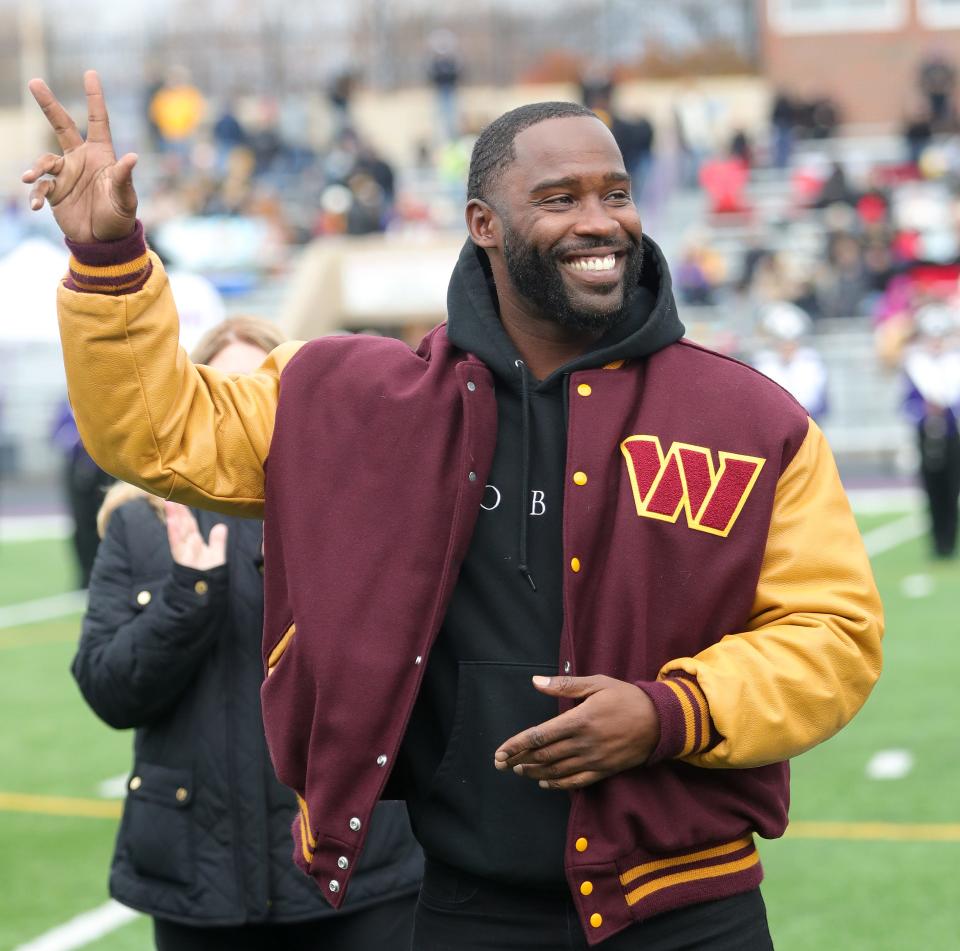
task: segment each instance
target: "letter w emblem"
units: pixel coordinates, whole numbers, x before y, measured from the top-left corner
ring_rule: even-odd
[[[687,524],[692,529],[724,537],[730,532],[749,496],[765,462],[762,458],[719,451],[720,467],[716,470],[710,449],[674,441],[665,457],[658,436],[636,435],[627,438],[621,443],[639,516],[672,522],[676,522],[681,512],[685,512]]]

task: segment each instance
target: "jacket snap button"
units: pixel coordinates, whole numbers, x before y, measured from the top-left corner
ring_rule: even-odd
[[[349,820],[349,828],[355,832],[360,830],[361,826],[361,821],[358,817],[354,817]]]
[[[573,479],[574,483],[579,486],[582,486],[586,484],[588,480],[587,474],[581,471],[574,472]]]
[[[583,397],[586,397],[592,394],[592,389],[590,385],[584,383],[577,386],[577,390],[578,394]]]
[[[588,847],[588,841],[586,837],[581,837],[576,840],[575,845],[576,850],[581,853],[586,851]]]
[[[422,661],[422,656],[418,654],[414,661],[415,665],[421,665]]]
[[[139,606],[145,606],[150,603],[152,596],[148,590],[142,590],[137,595],[136,600]]]
[[[176,791],[175,796],[178,802],[183,802],[187,799],[189,794],[187,789],[183,787],[179,787]]]
[[[571,670],[571,663],[569,660],[564,662],[563,668],[564,674],[569,674]]]
[[[198,580],[194,586],[195,593],[199,595],[203,595],[207,593],[208,589],[208,585],[206,581],[202,580]]]
[[[135,776],[130,779],[129,784],[129,788],[134,791],[138,790],[142,784],[142,780],[140,776]]]
[[[472,381],[468,381],[466,385],[467,385],[467,387],[468,391],[473,392],[476,390],[476,384]]]
[[[581,569],[581,563],[579,558],[575,557],[571,559],[570,566],[571,570],[575,573],[578,573]]]
[[[584,896],[589,896],[593,891],[593,886],[592,882],[588,881],[584,881],[580,887],[580,893]]]
[[[380,754],[377,759],[377,763],[378,767],[384,767],[388,760],[387,756],[384,754]]]
[[[342,870],[348,869],[349,865],[349,859],[345,856],[341,856],[338,860],[338,867]]]
[[[339,882],[336,880],[331,880],[328,887],[331,892],[335,893],[339,892],[340,888]]]
[[[477,476],[476,472],[472,471],[468,473],[468,478],[470,482],[476,482],[477,480]]]
[[[598,928],[602,925],[603,921],[602,916],[598,913],[594,913],[590,918],[590,923],[593,928]]]

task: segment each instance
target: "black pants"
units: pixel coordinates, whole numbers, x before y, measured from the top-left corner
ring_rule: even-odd
[[[467,876],[428,861],[416,914],[413,951],[585,951],[588,947],[578,916],[568,895],[507,886]],[[597,946],[605,951],[770,951],[773,947],[766,919],[766,910],[758,888],[747,893],[672,911],[635,924]]]
[[[338,913],[314,920],[295,924],[265,924],[234,927],[205,927],[187,926],[161,919],[154,918],[155,947],[160,951],[410,951],[416,894],[395,899],[355,912]]]
[[[960,434],[950,431],[942,418],[928,418],[919,430],[919,445],[921,461],[921,476],[929,507],[934,554],[939,557],[953,557],[957,552],[958,521],[958,501],[960,497]]]

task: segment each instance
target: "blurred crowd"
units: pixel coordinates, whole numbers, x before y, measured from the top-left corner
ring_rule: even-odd
[[[619,144],[646,222],[659,238],[664,201],[673,191],[702,194],[705,213],[678,244],[671,267],[681,307],[715,311],[722,330],[705,342],[749,360],[796,394],[816,419],[829,413],[827,371],[812,341],[819,330],[857,317],[875,330],[879,360],[891,371],[907,373],[936,326],[937,352],[955,353],[960,296],[960,143],[953,64],[933,58],[918,65],[915,104],[904,120],[900,147],[879,156],[866,148],[843,148],[841,111],[833,101],[778,91],[771,95],[767,129],[761,134],[717,122],[718,105],[705,88],[689,82],[674,97],[671,123],[621,108],[617,85],[608,74],[585,73],[580,88],[581,99],[607,123]],[[354,114],[358,77],[347,68],[333,76],[325,91],[327,137],[320,145],[308,132],[307,106],[298,100],[259,96],[213,101],[178,67],[144,89],[141,107],[150,142],[138,171],[142,215],[151,243],[166,261],[181,309],[186,347],[226,313],[220,296],[251,289],[264,274],[290,265],[290,249],[320,237],[460,229],[470,149],[483,119],[466,117],[459,95],[463,76],[455,35],[439,30],[429,40],[423,74],[435,97],[434,133],[416,145],[411,163],[398,169],[372,144]],[[16,196],[0,208],[0,258],[31,228],[24,203]],[[947,410],[947,436],[956,432],[956,397],[941,387],[936,392]],[[939,321],[917,319],[936,310]],[[918,426],[915,404],[906,414]]]

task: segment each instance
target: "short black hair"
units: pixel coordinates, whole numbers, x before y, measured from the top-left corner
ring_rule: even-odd
[[[532,126],[552,118],[585,117],[597,118],[593,112],[584,106],[572,102],[554,101],[535,103],[521,106],[502,115],[484,128],[474,144],[469,168],[467,196],[468,200],[486,199],[491,188],[504,170],[516,159],[514,140],[519,133]]]

